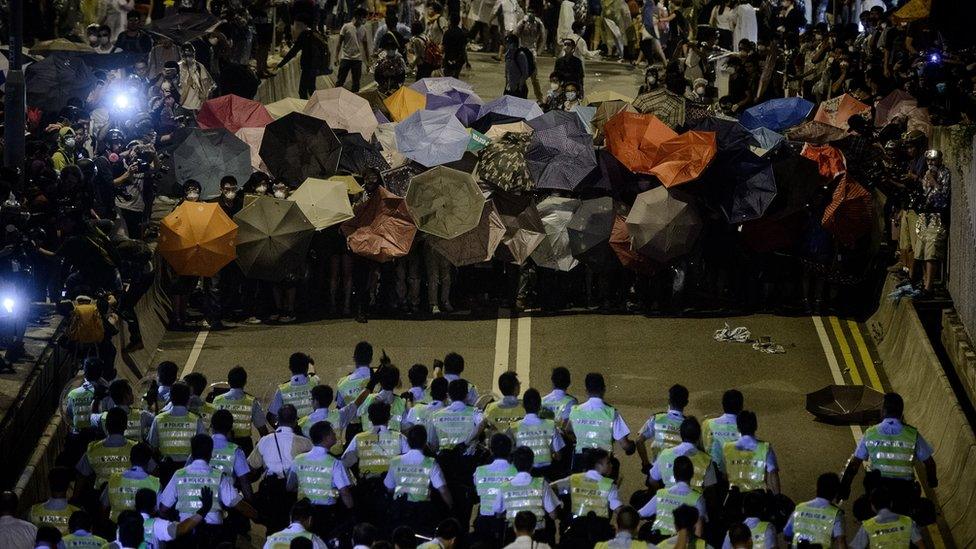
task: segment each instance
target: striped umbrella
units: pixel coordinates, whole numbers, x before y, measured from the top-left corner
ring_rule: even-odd
[[[873,198],[869,191],[849,177],[845,175],[840,181],[834,191],[832,200],[825,209],[822,221],[823,227],[842,243],[850,247],[854,246],[859,238],[870,232],[873,218]]]

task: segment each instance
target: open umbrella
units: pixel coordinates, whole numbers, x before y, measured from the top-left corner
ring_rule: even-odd
[[[442,166],[438,166],[414,177],[409,184],[406,196],[406,205],[419,230],[447,239],[454,238],[475,228],[481,219],[485,201],[484,195],[470,174]]]
[[[442,94],[434,94],[426,96],[426,108],[430,110],[449,110],[454,114],[463,125],[468,126],[479,117],[481,107],[484,103],[480,97],[471,90],[465,90],[451,89]]]
[[[440,238],[432,235],[427,237],[433,248],[455,266],[458,267],[490,261],[495,252],[505,236],[506,228],[492,202],[486,202],[483,207],[482,214],[478,224],[475,228],[451,239]]]
[[[689,131],[661,143],[658,149],[655,161],[650,173],[656,176],[664,186],[670,188],[693,180],[699,177],[715,156],[717,148],[715,132]]]
[[[854,246],[859,238],[870,232],[873,219],[873,199],[869,191],[848,176],[844,176],[837,185],[830,203],[826,208],[822,220],[823,228],[829,232],[840,242],[850,247]]]
[[[669,190],[659,186],[638,195],[626,221],[632,239],[633,247],[656,263],[665,264],[692,251],[701,232],[702,221],[696,210],[691,197],[678,190]]]
[[[619,112],[626,110],[637,113],[628,102],[616,100],[599,103],[591,121],[595,144],[602,144],[605,137],[605,125],[611,118]]]
[[[269,169],[260,157],[260,149],[263,139],[265,131],[265,127],[244,127],[237,130],[234,135],[249,146],[250,152],[251,169],[269,174]]]
[[[794,153],[774,159],[772,166],[777,189],[777,195],[767,212],[767,216],[774,218],[784,218],[801,211],[809,209],[822,203],[822,197],[826,195],[825,181],[820,174],[816,162]]]
[[[848,129],[848,119],[852,116],[859,115],[870,114],[871,107],[859,101],[849,94],[846,94],[821,102],[814,118],[815,121],[823,122],[844,130]]]
[[[929,17],[932,6],[932,0],[911,0],[901,5],[892,15],[893,20],[897,23],[910,22],[915,21]]]
[[[530,256],[538,266],[561,271],[569,271],[576,267],[579,262],[573,255],[570,245],[568,227],[575,211],[580,207],[579,199],[550,196],[537,203],[537,209],[540,215],[545,233],[545,238],[533,252]]]
[[[815,120],[810,120],[786,131],[786,135],[789,140],[796,141],[823,144],[843,139],[848,134],[845,130],[826,123]]]
[[[390,166],[376,146],[366,140],[358,133],[345,132],[340,130],[336,134],[341,144],[341,151],[339,161],[339,170],[344,172],[361,175],[370,167],[380,171],[388,170]]]
[[[216,275],[219,270],[236,258],[235,244],[238,227],[216,203],[184,202],[161,220],[158,250],[178,275],[211,277]]]
[[[664,142],[678,135],[673,130],[653,115],[648,115],[621,111],[608,121],[604,127],[606,147],[627,169],[633,172],[650,174],[656,160],[659,146]]]
[[[862,385],[829,385],[819,390],[807,394],[805,408],[819,420],[828,423],[838,425],[871,424],[879,422],[882,418],[883,393],[877,391],[870,387]]]
[[[309,178],[290,195],[289,199],[297,203],[314,228],[320,230],[343,222],[352,218],[353,213],[349,198],[348,188],[345,182],[337,180],[329,180]]]
[[[80,57],[62,53],[56,53],[29,65],[25,68],[26,90],[26,102],[27,106],[36,108],[48,113],[56,113],[65,106],[70,99],[75,98],[84,101],[96,83],[93,73]]]
[[[376,88],[363,89],[356,93],[358,96],[366,100],[370,105],[374,113],[380,123],[389,122],[393,118],[385,103],[386,96]],[[380,117],[385,118],[385,120],[380,120]]]
[[[646,256],[639,253],[633,248],[632,241],[625,216],[619,214],[614,216],[611,234],[609,240],[609,245],[620,262],[625,268],[639,273],[648,274],[653,273],[656,269],[656,265]]]
[[[753,142],[750,146],[750,150],[759,157],[765,156],[774,150],[786,140],[784,136],[767,128],[761,127],[749,131],[753,136]]]
[[[421,110],[416,112],[395,127],[397,146],[403,155],[427,167],[431,167],[461,159],[467,148],[470,136],[465,128],[451,112]]]
[[[536,187],[571,191],[597,166],[591,137],[582,126],[582,122],[572,113],[561,111],[553,111],[530,122],[534,129],[525,156],[527,167]],[[547,120],[553,113],[560,113],[570,118],[553,117]]]
[[[396,144],[395,123],[379,124],[374,135],[376,140],[380,146],[380,153],[386,161],[392,167],[397,167],[402,165],[409,161],[399,151]]]
[[[685,107],[686,99],[682,96],[673,93],[664,89],[660,89],[640,95],[632,101],[632,105],[640,113],[654,115],[673,129],[685,125]]]
[[[173,158],[177,181],[184,182],[189,179],[196,179],[202,186],[201,198],[213,198],[220,194],[219,182],[222,177],[228,175],[234,176],[239,183],[245,181],[251,176],[251,151],[249,146],[225,129],[196,129],[190,130],[184,142],[173,151]]]
[[[532,101],[507,95],[502,96],[483,105],[480,110],[478,118],[471,126],[479,131],[486,132],[492,125],[504,123],[516,122],[520,120],[530,120],[542,115],[542,111],[538,104]]]
[[[385,99],[384,103],[388,109],[394,121],[399,122],[404,120],[414,113],[425,108],[426,98],[423,94],[408,87],[402,86]]]
[[[574,113],[578,116],[587,132],[592,136],[595,132],[592,122],[598,107],[577,105],[572,108],[570,112]]]
[[[453,90],[464,90],[469,91],[473,90],[473,85],[453,77],[427,77],[419,80],[410,86],[410,88],[427,96],[437,94],[442,95]]]
[[[597,154],[599,175],[593,174],[581,184],[579,188],[589,188],[608,191],[614,199],[631,205],[636,195],[660,184],[653,176],[631,172],[625,165],[606,149],[600,149]]]
[[[907,92],[900,89],[895,89],[875,104],[875,126],[880,127],[890,122],[893,117],[893,112],[896,108],[901,109],[906,105],[914,107],[918,105],[916,98]]]
[[[367,100],[344,88],[340,87],[314,91],[303,112],[308,115],[324,120],[334,129],[342,129],[352,133],[359,133],[367,140],[371,139],[378,123],[373,113],[372,108]]]
[[[505,192],[495,191],[491,197],[491,201],[495,206],[505,226],[505,234],[502,241],[504,246],[499,248],[499,257],[503,259],[520,265],[524,263],[546,237],[546,232],[538,211],[529,196],[517,195]]]
[[[635,99],[614,90],[600,90],[598,91],[589,93],[586,98],[588,105],[596,105],[607,102],[619,101],[625,103],[629,103]]]
[[[801,151],[801,155],[816,162],[821,176],[828,180],[832,180],[837,177],[847,172],[846,160],[842,152],[837,148],[830,145],[817,145],[808,143],[803,146]]]
[[[526,153],[531,140],[531,134],[521,133],[508,133],[482,150],[477,168],[477,175],[483,183],[506,191],[515,192],[527,191],[534,188],[534,183],[529,172],[526,159]]]
[[[364,191],[362,187],[358,182],[355,177],[348,175],[335,175],[325,180],[328,181],[333,181],[341,183],[346,186],[347,194],[352,195],[356,195]]]
[[[266,110],[274,119],[278,119],[292,112],[303,112],[307,105],[308,99],[302,99],[289,97],[269,104],[265,106]]]
[[[610,196],[592,199],[582,200],[573,215],[567,226],[570,250],[574,256],[578,257],[609,239],[612,230],[614,218],[613,200]]]
[[[207,12],[184,12],[182,13],[173,13],[159,19],[155,19],[145,27],[147,31],[170,39],[177,44],[187,43],[202,37],[216,27],[221,21]]]
[[[485,133],[485,136],[492,140],[496,140],[502,137],[507,133],[531,133],[533,128],[523,121],[518,121],[516,122],[492,125]]]
[[[752,134],[738,122],[715,117],[709,117],[696,124],[693,129],[699,131],[714,132],[717,145],[717,151],[715,157],[716,164],[720,164],[736,157],[743,153],[748,151],[753,139]]]
[[[376,193],[357,211],[354,218],[342,224],[341,229],[346,236],[349,249],[358,255],[380,262],[385,262],[406,255],[410,251],[417,229],[409,213],[405,200],[380,187]]]
[[[491,139],[482,133],[470,128],[468,128],[470,139],[466,148],[468,152],[476,152],[482,150],[491,143]]]
[[[764,127],[774,131],[782,131],[799,124],[804,121],[811,111],[814,104],[800,97],[789,97],[772,99],[751,107],[743,112],[739,119],[740,124],[750,130]]]
[[[415,176],[427,171],[425,167],[415,162],[409,161],[398,167],[392,168],[381,173],[381,177],[385,188],[395,195],[401,197],[405,197],[411,180]]]
[[[64,52],[80,54],[91,53],[95,53],[95,50],[87,44],[83,43],[75,42],[62,38],[58,38],[52,40],[40,41],[30,48],[31,55],[35,55],[46,56],[58,52]]]
[[[249,206],[233,216],[239,227],[237,245],[238,263],[247,278],[277,282],[289,277],[294,277],[304,268],[307,252],[315,229],[297,203],[290,200],[280,200],[263,196],[257,196]]]
[[[925,134],[927,138],[931,138],[933,130],[933,126],[928,108],[920,107],[906,103],[901,103],[893,109],[891,113],[892,117],[905,117],[906,131],[918,130]]]
[[[341,151],[341,143],[327,123],[319,119],[300,113],[290,113],[266,126],[260,150],[260,156],[274,175],[293,185],[297,185],[309,178],[326,178],[336,173]]]
[[[729,223],[736,224],[757,219],[763,216],[775,198],[777,191],[775,176],[769,161],[748,155],[742,155],[736,162],[731,172],[726,174],[727,182],[721,189],[722,196],[720,207]]]
[[[197,125],[201,128],[224,128],[233,133],[244,127],[263,127],[274,120],[263,105],[258,102],[230,94],[205,101],[197,114]]]

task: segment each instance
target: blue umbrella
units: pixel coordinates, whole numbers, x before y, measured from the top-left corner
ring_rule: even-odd
[[[597,163],[591,137],[582,126],[581,122],[575,114],[563,112],[573,117],[571,121],[535,130],[525,156],[529,172],[537,187],[570,191],[574,189],[597,167]],[[535,120],[541,120],[549,115],[545,115]]]
[[[480,131],[485,132],[492,125],[522,120],[531,120],[543,115],[541,108],[533,101],[506,95],[502,96],[483,105],[479,113],[478,120],[471,126]]]
[[[754,106],[744,111],[739,120],[744,127],[750,130],[763,127],[776,131],[782,131],[799,124],[804,121],[815,104],[799,97],[773,99]]]
[[[451,90],[460,90],[470,92],[473,90],[473,86],[467,82],[451,77],[430,77],[421,79],[408,87],[425,95],[442,95]]]
[[[585,125],[579,116],[572,112],[560,110],[553,110],[533,119],[527,123],[535,132],[554,128],[558,126],[568,125],[574,129],[574,131],[582,132],[586,131]]]
[[[592,123],[593,118],[598,107],[577,105],[571,111],[577,115],[583,123],[588,133],[593,134],[594,130]]]
[[[395,129],[397,147],[404,156],[428,167],[461,160],[471,136],[453,113],[446,111],[419,110],[398,124]]]
[[[452,89],[443,94],[439,94],[427,95],[426,108],[432,110],[448,110],[454,114],[465,126],[469,125],[479,117],[480,112],[483,102],[479,96],[470,90],[462,90]]]
[[[785,141],[785,137],[774,131],[764,127],[749,130],[753,137],[753,151],[762,156],[763,156],[774,149]],[[762,149],[762,151],[757,151],[755,148]]]

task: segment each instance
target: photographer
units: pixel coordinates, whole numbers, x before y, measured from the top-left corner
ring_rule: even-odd
[[[122,177],[121,182],[117,182],[115,204],[119,211],[128,237],[138,239],[142,237],[145,223],[152,204],[154,193],[154,180],[158,172],[159,164],[154,144],[156,135],[153,125],[146,119],[138,122],[134,130],[139,137],[128,144],[127,150],[120,155],[126,163],[126,170]]]

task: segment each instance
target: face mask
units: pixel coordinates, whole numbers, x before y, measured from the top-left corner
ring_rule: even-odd
[[[267,191],[267,186],[265,185],[260,185],[255,188],[255,192],[258,194],[265,194]]]
[[[570,101],[575,100],[577,96],[576,92],[566,92],[566,99]]]
[[[111,152],[108,156],[108,160],[112,163],[117,163],[120,159],[119,155],[115,152]]]
[[[228,190],[223,192],[223,194],[224,198],[228,200],[232,200],[236,198],[237,194],[237,190]]]
[[[110,42],[110,37],[108,36],[104,36],[100,37],[100,43],[103,45],[108,45]]]
[[[186,200],[189,201],[198,201],[200,196],[199,193],[193,192],[191,193],[187,193],[186,196]]]
[[[75,138],[66,138],[64,141],[64,145],[66,149],[71,149],[75,148],[76,144],[76,142]]]
[[[658,80],[654,77],[648,77],[646,80],[647,84],[650,85],[655,85],[657,81]]]
[[[549,88],[550,86],[550,90],[554,91],[558,89],[560,84],[552,82],[554,83],[550,83]]]
[[[275,198],[280,199],[284,199],[288,196],[287,195],[286,191],[282,190],[278,190],[273,193]]]
[[[704,95],[706,90],[706,88],[704,87],[696,87],[695,89],[695,93],[699,95]]]

